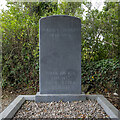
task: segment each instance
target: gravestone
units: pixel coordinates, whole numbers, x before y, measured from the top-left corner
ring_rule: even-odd
[[[67,93],[68,94],[76,95],[81,94],[81,21],[80,19],[75,17],[62,15],[57,15],[59,16],[51,16],[40,19],[39,23],[40,37],[39,35],[40,43],[40,57],[39,61],[40,67],[39,72],[40,70],[39,77],[39,81],[40,87],[39,91],[36,96],[36,99],[41,96],[51,96],[54,94],[60,97],[61,93],[64,97]]]

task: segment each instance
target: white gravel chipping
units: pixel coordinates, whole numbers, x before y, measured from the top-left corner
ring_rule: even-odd
[[[87,118],[91,119],[95,118],[108,118],[110,119],[108,115],[107,115],[103,109],[96,101],[87,100],[85,101],[78,101],[68,102],[70,101],[64,102],[61,101],[57,102],[40,103],[37,103],[33,101],[26,101],[18,111],[15,115],[14,118]]]

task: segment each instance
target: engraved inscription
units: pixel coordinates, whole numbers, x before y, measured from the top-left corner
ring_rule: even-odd
[[[71,28],[67,29],[61,29],[55,28],[57,29],[48,28],[44,29],[43,27],[42,31],[45,32],[51,32],[49,33],[53,32],[56,33],[63,32],[61,33],[68,32],[78,32],[76,31],[80,32],[80,30],[75,28],[69,29]]]
[[[61,86],[64,85],[71,85],[75,83],[76,82],[77,72],[75,71],[70,70],[68,71],[64,71],[58,72],[54,71],[46,72],[46,75],[49,76],[49,80],[52,81],[54,81],[54,83],[52,84]]]
[[[45,32],[50,35],[49,36],[53,37],[53,38],[57,38],[61,36],[68,36],[68,34],[71,36],[71,34],[73,34],[73,33],[76,34],[76,33],[79,33],[80,31],[79,29],[72,28],[72,29],[69,28],[69,29],[53,29],[51,28],[49,29],[49,28],[47,28],[45,29],[44,27],[43,32]],[[60,34],[62,32],[62,34]],[[71,34],[70,34],[71,33]]]

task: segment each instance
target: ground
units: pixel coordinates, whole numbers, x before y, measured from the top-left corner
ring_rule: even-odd
[[[7,89],[2,90],[2,94],[1,99],[2,97],[2,112],[15,98],[19,95],[35,95],[36,93],[36,91],[32,88],[23,88],[25,89],[13,90],[11,91]],[[107,92],[102,94],[105,96],[103,97],[106,97],[119,111],[120,109],[120,100],[119,96],[115,95],[112,94],[114,93]]]
[[[17,96],[22,95],[34,95],[36,92],[32,89],[34,88],[30,88],[28,89],[29,88],[25,88],[23,89],[15,90],[9,91],[11,90],[7,89],[2,90],[2,97],[1,95],[2,103],[2,110],[0,110],[0,112],[4,110]]]

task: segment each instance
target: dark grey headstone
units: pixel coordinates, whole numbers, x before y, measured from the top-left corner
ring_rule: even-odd
[[[69,16],[65,16],[61,15],[62,16],[52,16],[40,19],[40,94],[81,94],[81,20],[77,18]]]

